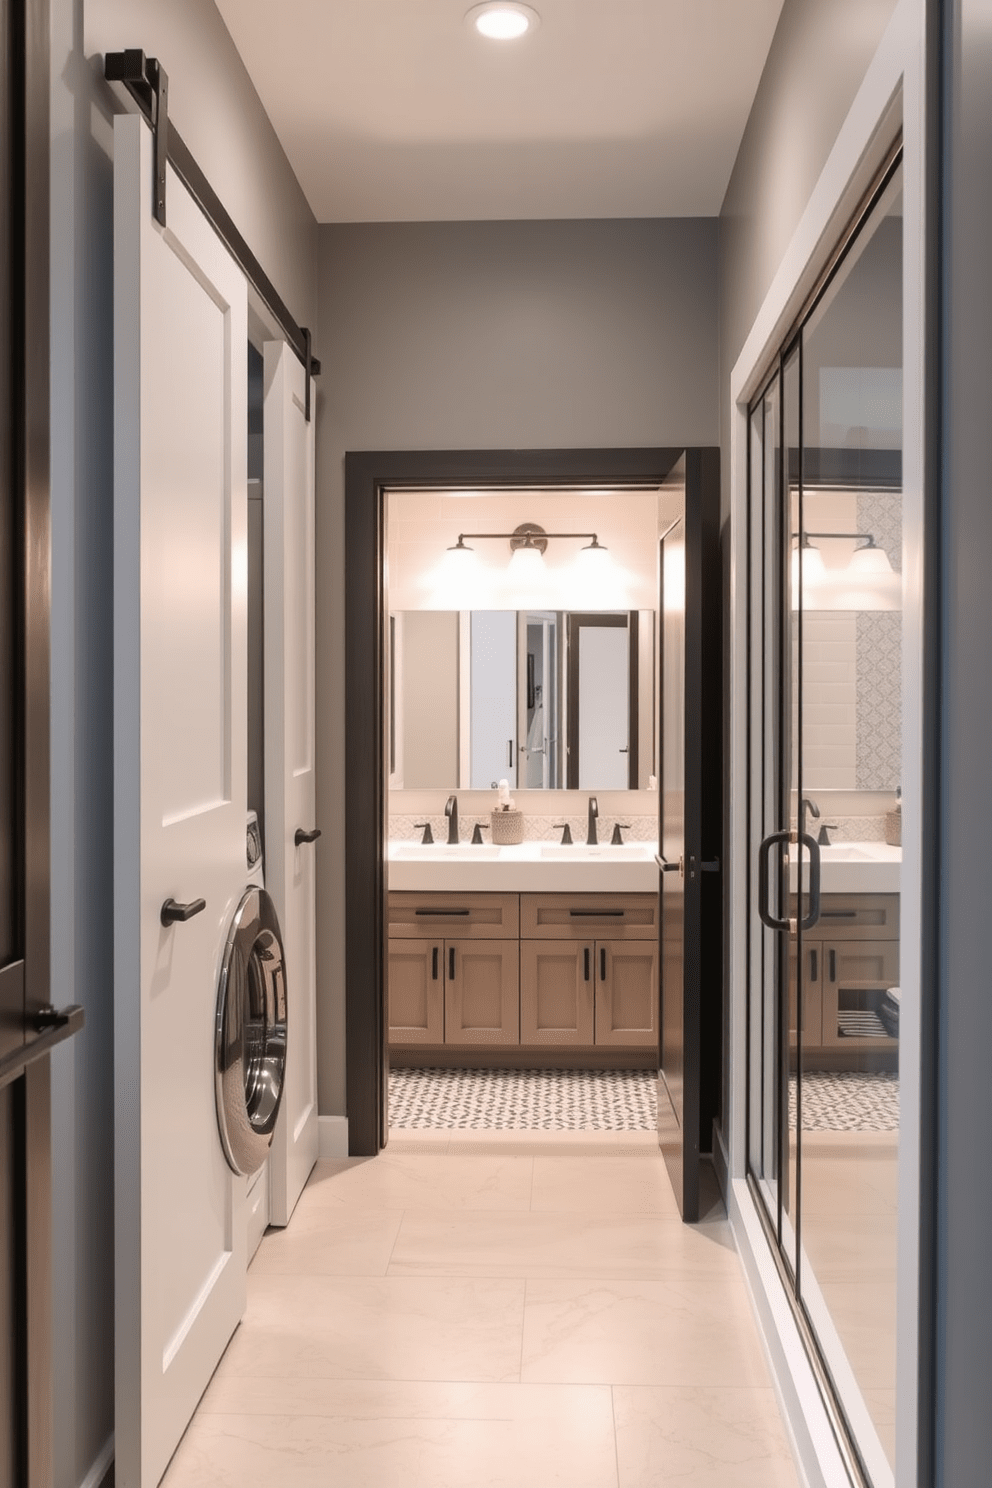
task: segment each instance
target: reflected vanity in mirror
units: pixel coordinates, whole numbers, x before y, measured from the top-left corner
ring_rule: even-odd
[[[576,611],[529,609],[525,610],[398,611],[390,615],[389,699],[391,787],[411,789],[430,787],[488,789],[505,778],[513,789],[645,789],[656,770],[654,726],[655,611]]]

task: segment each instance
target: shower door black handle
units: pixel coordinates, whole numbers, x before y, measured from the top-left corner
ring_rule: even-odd
[[[806,845],[810,852],[809,913],[800,923],[800,929],[804,932],[814,928],[820,917],[821,854],[819,845],[814,837],[803,832],[799,837],[800,844]],[[800,868],[799,887],[801,890],[801,853],[799,866]]]
[[[796,933],[797,929],[805,932],[813,928],[820,918],[821,855],[816,839],[806,833],[798,834],[787,830],[771,834],[761,841],[758,850],[758,912],[763,923],[772,930]],[[778,844],[788,844],[794,842],[808,848],[810,853],[809,912],[800,922],[771,915],[769,908],[769,864],[771,849]],[[799,886],[801,890],[801,850],[798,854]]]
[[[787,830],[771,834],[763,839],[758,848],[758,912],[763,924],[771,930],[789,932],[792,928],[792,922],[787,918],[783,919],[772,915],[769,909],[769,861],[772,848],[781,844],[789,844],[793,839],[793,833]]]

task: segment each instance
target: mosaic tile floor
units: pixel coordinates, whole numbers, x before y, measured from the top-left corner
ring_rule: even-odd
[[[404,1129],[537,1130],[560,1131],[654,1131],[656,1127],[656,1074],[650,1071],[522,1070],[505,1069],[487,1070],[422,1068],[393,1070],[390,1074],[389,1103],[389,1126]]]
[[[897,1131],[899,1127],[899,1078],[897,1073],[809,1072],[803,1075],[803,1131]],[[796,1080],[790,1078],[790,1129],[796,1130]]]

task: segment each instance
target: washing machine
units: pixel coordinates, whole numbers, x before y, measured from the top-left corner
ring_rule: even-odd
[[[215,1083],[218,1128],[225,1156],[233,1171],[247,1178],[248,1259],[252,1257],[268,1224],[269,1208],[267,1160],[284,1087],[287,1039],[287,994],[284,951],[276,909],[264,886],[264,867],[257,813],[248,813],[246,836],[246,887],[232,918],[222,960],[217,1001]]]

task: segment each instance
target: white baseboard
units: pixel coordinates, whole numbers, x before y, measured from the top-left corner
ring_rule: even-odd
[[[318,1116],[318,1158],[322,1160],[332,1160],[345,1158],[349,1155],[348,1140],[348,1118],[341,1116]]]
[[[115,1447],[115,1440],[113,1432],[108,1438],[90,1469],[80,1483],[79,1488],[100,1488],[106,1476],[114,1461]]]

